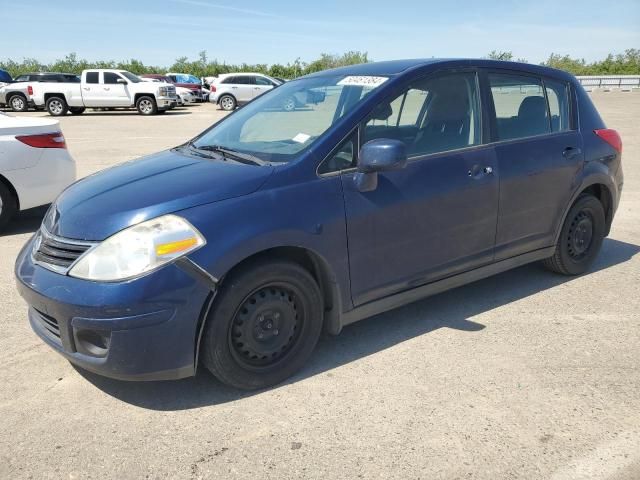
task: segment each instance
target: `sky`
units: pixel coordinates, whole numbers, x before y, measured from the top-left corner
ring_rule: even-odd
[[[287,63],[299,58],[303,61],[312,61],[322,53],[341,53],[351,50],[366,51],[373,60],[439,57],[483,57],[493,50],[513,51],[515,57],[538,63],[547,59],[552,52],[570,55],[592,61],[629,48],[640,48],[640,0],[579,0],[498,1],[494,0],[371,0],[365,1],[311,0],[108,0],[99,2],[90,0],[31,0],[27,2],[0,0],[0,18],[10,11],[11,16],[0,23],[0,59],[34,58],[42,62],[50,62],[71,52],[89,60],[122,60],[134,58],[151,65],[170,66],[180,56],[196,59],[199,51],[206,50],[208,58],[231,63]]]

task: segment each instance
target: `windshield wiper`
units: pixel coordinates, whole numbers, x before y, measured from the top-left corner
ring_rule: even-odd
[[[198,150],[215,152],[242,162],[261,166],[270,165],[270,162],[267,162],[255,156],[217,145],[211,145],[197,146],[190,144],[191,147]]]

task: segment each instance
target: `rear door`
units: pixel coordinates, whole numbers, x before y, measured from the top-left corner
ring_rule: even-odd
[[[489,263],[493,260],[498,204],[498,180],[493,146],[483,144],[481,121],[481,104],[475,71],[443,74],[414,82],[399,96],[377,105],[361,129],[361,144],[376,138],[391,138],[401,140],[408,146],[409,162],[403,170],[378,173],[378,187],[372,192],[360,192],[354,185],[354,173],[342,174],[347,226],[352,297],[355,305],[359,305],[401,291],[406,290]],[[344,160],[333,163],[344,165]]]
[[[255,77],[250,75],[240,75],[236,76],[231,87],[231,91],[234,95],[239,103],[244,103],[251,101],[254,97]]]
[[[101,106],[100,104],[102,100],[102,87],[100,84],[100,72],[96,71],[86,71],[83,76],[83,81],[81,84],[81,88],[82,98],[84,105],[89,107],[96,106]]]
[[[560,81],[515,72],[491,71],[486,76],[492,102],[492,133],[500,174],[500,204],[496,244],[496,260],[504,259],[531,251],[551,246],[555,243],[555,233],[565,209],[576,186],[576,180],[583,164],[582,143],[576,128],[569,85]]]

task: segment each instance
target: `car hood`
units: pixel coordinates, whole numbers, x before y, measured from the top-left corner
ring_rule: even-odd
[[[249,194],[259,189],[274,170],[272,166],[257,166],[222,160],[202,158],[183,154],[176,150],[170,150],[125,163],[90,176],[72,185],[60,195],[45,217],[44,226],[55,235],[72,239],[87,240],[102,240],[127,227],[158,216],[209,203]]]

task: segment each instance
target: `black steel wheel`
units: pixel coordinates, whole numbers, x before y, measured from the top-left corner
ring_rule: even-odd
[[[237,361],[247,368],[254,368],[267,367],[276,363],[288,353],[298,340],[301,325],[304,321],[304,309],[299,299],[299,294],[294,287],[286,285],[269,285],[253,293],[245,300],[236,313],[232,326],[229,330],[229,340],[232,351]]]
[[[604,209],[598,198],[588,194],[583,194],[576,201],[567,215],[556,246],[555,254],[544,261],[545,266],[552,271],[566,275],[577,275],[585,272],[599,253],[605,235],[606,223]]]
[[[224,282],[206,321],[201,347],[203,364],[222,382],[237,388],[249,390],[263,388],[277,384],[289,377],[302,367],[314,349],[322,329],[323,302],[319,287],[310,273],[299,265],[288,261],[264,261],[243,267],[232,273]]]

